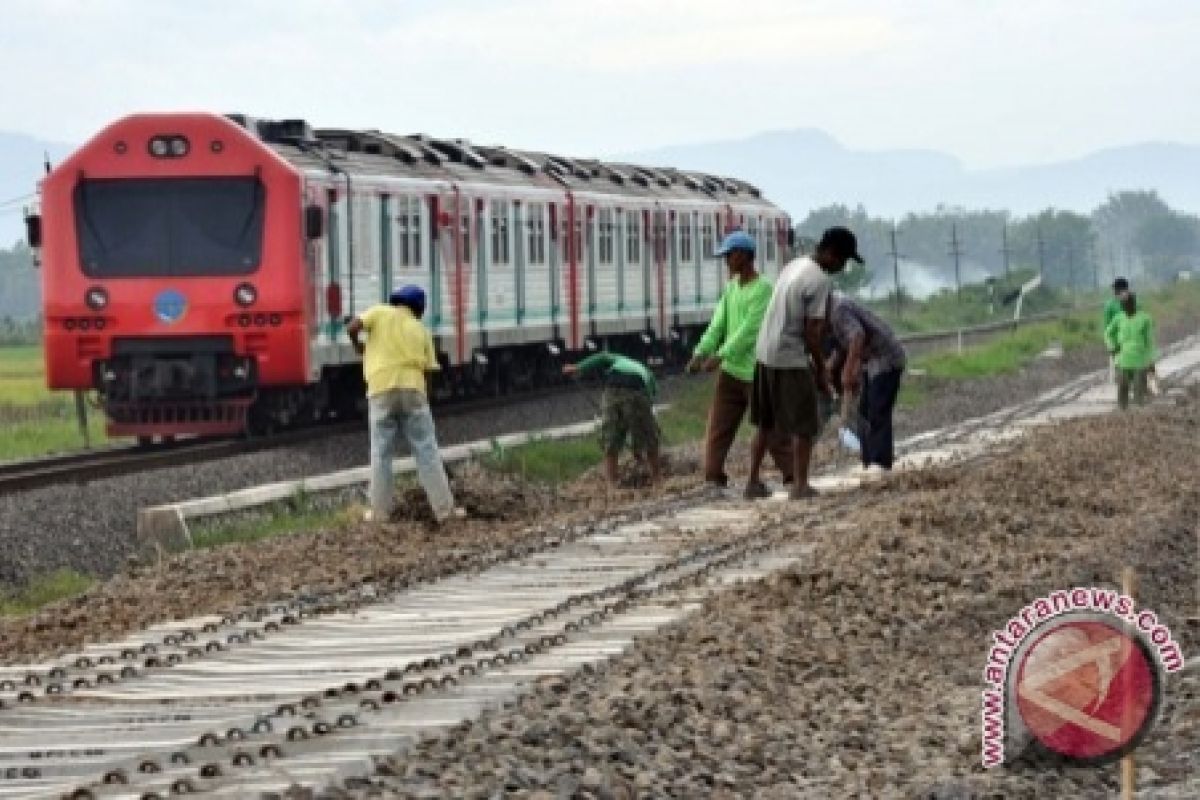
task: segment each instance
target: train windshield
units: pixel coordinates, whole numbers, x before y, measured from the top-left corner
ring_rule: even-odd
[[[258,177],[225,177],[213,178],[121,179],[84,179],[76,186],[74,198],[75,218],[82,272],[91,277],[165,277],[252,274],[261,262],[265,201],[264,187]]]

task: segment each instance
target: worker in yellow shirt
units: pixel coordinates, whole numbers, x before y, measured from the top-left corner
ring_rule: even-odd
[[[375,305],[349,323],[347,332],[357,352],[362,354],[369,409],[371,467],[369,520],[386,522],[391,515],[394,484],[392,461],[397,434],[404,435],[417,466],[418,476],[438,524],[465,514],[455,505],[437,443],[435,428],[426,393],[426,373],[439,369],[430,335],[420,321],[426,306],[425,293],[420,287],[409,285],[391,293],[388,304]],[[365,345],[359,337],[364,330],[367,335]]]

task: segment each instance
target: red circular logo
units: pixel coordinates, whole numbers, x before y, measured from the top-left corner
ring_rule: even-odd
[[[1016,697],[1019,714],[1032,734],[1046,748],[1066,758],[1094,763],[1118,757],[1134,747],[1152,723],[1160,684],[1152,657],[1138,638],[1115,623],[1090,619],[1060,621],[1040,635],[1026,651],[1016,674]]]

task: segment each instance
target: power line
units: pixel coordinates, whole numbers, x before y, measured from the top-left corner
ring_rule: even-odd
[[[21,203],[28,200],[32,199],[36,196],[35,193],[31,193],[5,200],[0,202],[0,208]]]

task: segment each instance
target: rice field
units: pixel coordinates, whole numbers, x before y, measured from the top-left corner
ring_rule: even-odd
[[[34,345],[0,346],[0,460],[10,460],[81,449],[85,444],[76,420],[74,397],[70,392],[52,392],[45,387],[44,369],[41,347]],[[91,444],[97,446],[107,442],[102,415],[94,409],[89,409],[88,421]]]

